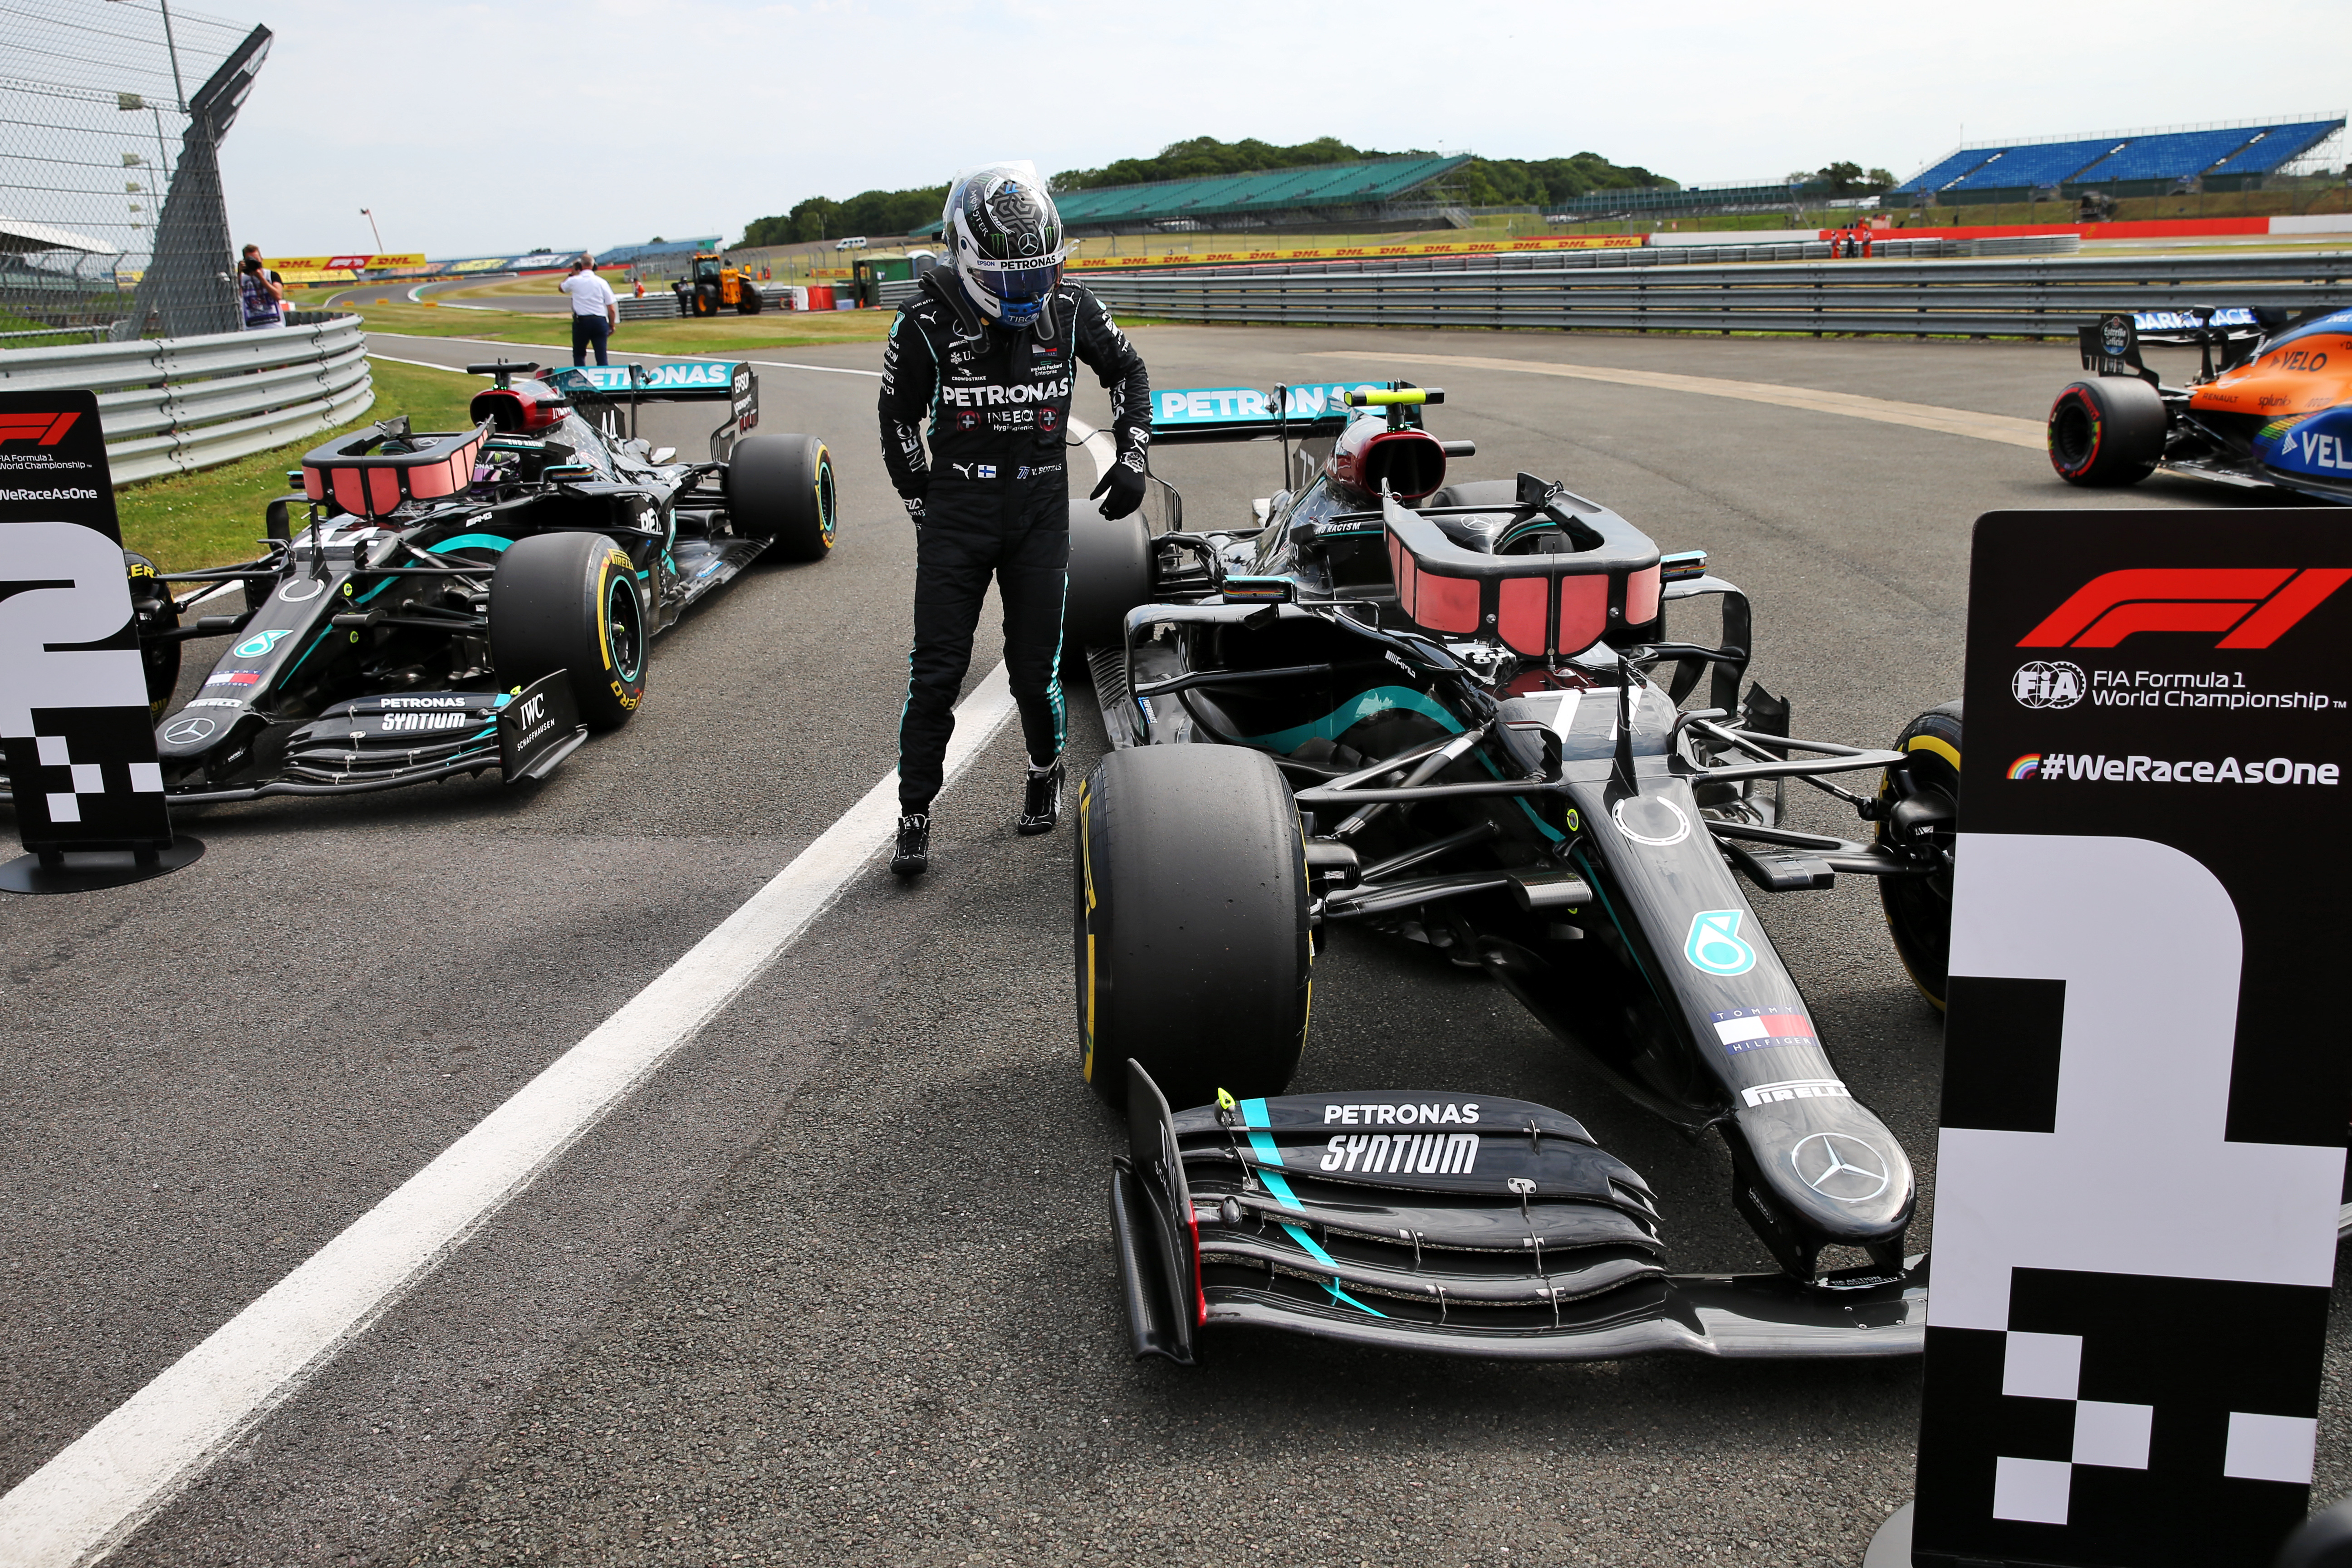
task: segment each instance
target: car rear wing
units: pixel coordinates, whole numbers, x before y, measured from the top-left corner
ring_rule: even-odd
[[[618,435],[617,409],[625,405],[630,411],[626,434],[635,437],[635,408],[642,403],[724,402],[730,405],[729,417],[709,437],[712,461],[727,461],[735,440],[751,430],[758,422],[757,377],[749,363],[711,360],[690,360],[653,363],[562,367],[543,373],[542,381],[585,411],[601,407],[614,417],[599,420],[592,411],[591,420]]]
[[[2224,349],[2219,368],[2228,368],[2250,353],[2252,345],[2287,324],[2291,312],[2279,310],[2242,307],[2112,312],[2077,329],[2083,369],[2096,375],[2138,378],[2156,385],[2158,376],[2143,363],[2139,346],[2145,342],[2199,347],[2204,350],[2203,375],[2210,377],[2217,369],[2212,350],[2218,345]]]
[[[1349,396],[1359,398],[1358,407],[1395,395],[1392,383],[1278,384],[1272,391],[1235,386],[1156,390],[1152,395],[1152,437],[1155,444],[1299,439],[1337,435],[1350,415]],[[1429,395],[1414,401],[1442,402],[1444,394],[1436,389],[1411,389]]]
[[[715,402],[756,395],[756,378],[749,363],[741,362],[692,360],[655,363],[562,367],[546,372],[541,379],[569,396],[593,396],[656,402]]]

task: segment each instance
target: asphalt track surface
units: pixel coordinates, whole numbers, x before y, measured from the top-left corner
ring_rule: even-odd
[[[820,921],[659,1073],[136,1532],[110,1561],[134,1564],[899,1563],[1849,1563],[1909,1489],[1919,1377],[1910,1363],[1487,1366],[1234,1333],[1193,1370],[1129,1360],[1106,1241],[1105,1176],[1124,1135],[1077,1079],[1067,941],[1070,834],[1013,835],[1020,754],[1009,727],[940,804],[934,873],[907,889],[872,865]],[[15,1486],[399,1185],[659,974],[889,772],[904,677],[913,542],[877,459],[871,376],[763,367],[763,428],[824,435],[842,474],[841,545],[824,563],[759,568],[657,644],[646,710],[533,789],[467,782],[342,802],[273,801],[194,815],[205,858],[163,880],[91,896],[0,900],[7,1071],[0,1081],[0,1490]],[[2091,505],[2024,447],[1796,406],[1500,369],[1421,366],[1412,378],[1449,389],[1433,426],[1479,442],[1472,476],[1530,469],[1606,500],[1672,548],[1705,546],[1758,605],[1758,678],[1793,700],[1798,733],[1874,745],[1958,686],[1969,521],[1984,510]],[[1325,945],[1303,1089],[1447,1086],[1569,1108],[1657,1185],[1679,1268],[1766,1266],[1727,1203],[1728,1164],[1609,1096],[1496,987],[1346,931]],[[1596,366],[1839,392],[2035,421],[2074,368],[2071,346],[1162,329],[1136,334],[1160,387],[1381,375],[1384,353]],[[1902,977],[1863,879],[1829,892],[1754,899],[1851,1083],[1904,1139],[1931,1194],[1940,1029]],[[1188,448],[1160,454],[1199,528],[1274,488],[1272,448]],[[2352,1491],[2344,1404],[2332,1390],[2321,1415],[2319,1498]],[[500,352],[479,342],[377,337],[381,353],[452,366]],[[2159,479],[2105,504],[2202,507],[2233,497]],[[879,344],[774,352],[774,361],[873,371]],[[650,413],[647,433],[694,451],[700,410]],[[1075,702],[1074,763],[1099,752],[1099,724]],[[1830,803],[1798,791],[1800,825],[1842,826]],[[2331,1386],[2352,1346],[2331,1328]],[[997,657],[984,624],[972,680]],[[192,683],[220,647],[189,647]]]

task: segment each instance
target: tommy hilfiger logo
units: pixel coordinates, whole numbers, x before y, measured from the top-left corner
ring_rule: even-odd
[[[2077,591],[2017,644],[2021,647],[2113,648],[2137,632],[2205,632],[2224,634],[2216,646],[2223,649],[2266,649],[2352,577],[2352,569],[2235,568],[2194,569],[2141,568],[2105,573]]]

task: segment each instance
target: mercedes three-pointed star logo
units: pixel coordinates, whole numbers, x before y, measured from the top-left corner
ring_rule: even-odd
[[[1852,1204],[1871,1201],[1885,1193],[1891,1184],[1891,1171],[1887,1161],[1873,1145],[1850,1134],[1818,1132],[1801,1139],[1790,1152],[1797,1175],[1813,1191],[1834,1201]]]

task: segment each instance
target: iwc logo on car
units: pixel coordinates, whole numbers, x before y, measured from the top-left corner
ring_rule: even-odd
[[[2069,709],[2081,701],[2089,685],[2084,671],[2073,662],[2033,660],[2020,667],[2011,679],[2011,689],[2016,700],[2028,709]]]

